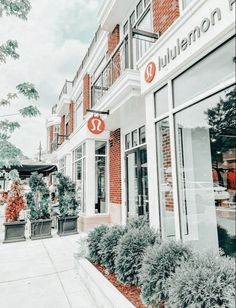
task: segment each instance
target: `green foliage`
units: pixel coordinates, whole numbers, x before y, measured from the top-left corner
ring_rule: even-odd
[[[149,225],[148,219],[147,215],[142,215],[137,217],[131,218],[129,218],[127,222],[127,228],[128,230],[133,229],[139,228],[139,229]]]
[[[30,2],[27,0],[0,0],[0,18],[4,13],[8,16],[12,15],[25,20],[31,8]]]
[[[0,133],[0,168],[7,167],[16,166],[20,165],[20,163],[18,157],[22,154],[21,150],[17,148],[11,143],[3,138]]]
[[[22,94],[29,99],[33,99],[37,100],[39,97],[39,95],[36,89],[35,90],[35,86],[31,83],[25,82],[23,83],[16,86],[18,87],[16,87],[20,94]]]
[[[17,47],[18,49],[18,45],[17,41],[13,40],[9,40],[4,44],[0,45],[0,62],[2,62],[6,63],[6,58],[9,57],[14,58],[12,59],[17,59],[19,58],[19,54],[16,51]]]
[[[74,216],[78,214],[78,208],[79,204],[76,198],[76,188],[75,184],[70,178],[65,176],[61,173],[58,173],[56,177],[57,179],[58,198],[59,204],[59,212],[61,217],[63,217]]]
[[[89,232],[88,239],[89,259],[92,261],[90,262],[99,263],[101,262],[101,251],[100,244],[103,236],[108,232],[109,228],[108,226],[104,225],[100,225],[93,230]]]
[[[183,260],[186,260],[192,256],[191,250],[185,245],[181,243],[172,241],[170,242],[165,242],[160,245],[156,245],[148,248],[143,259],[142,267],[140,273],[141,295],[142,300],[145,304],[158,306],[160,304],[168,300],[169,294],[169,290],[167,281],[171,274],[175,272],[176,268],[180,265]]]
[[[219,225],[218,224],[217,228],[219,244],[219,247],[223,250],[226,255],[231,256],[231,257],[236,256],[236,236],[231,236],[226,229],[225,229]]]
[[[19,123],[13,121],[13,122],[4,119],[3,121],[0,121],[0,167],[9,167],[13,165],[20,165],[19,157],[20,151],[13,145],[8,140],[15,129],[20,127]],[[0,0],[0,19],[4,14],[7,16],[13,15],[21,19],[27,19],[27,16],[31,8],[30,2],[27,0]],[[12,100],[18,97],[19,94],[25,97],[30,100],[32,99],[37,100],[39,97],[39,95],[33,84],[26,82],[19,84],[16,88],[18,92],[16,93],[8,93],[5,98],[0,99],[0,108],[11,104]],[[13,40],[7,40],[7,42],[0,44],[0,63],[6,63],[7,58],[10,57],[14,59],[18,59],[19,55],[17,52],[18,45],[17,41]],[[25,117],[34,117],[40,114],[40,113],[37,107],[31,105],[25,107],[21,109],[16,113],[4,116],[4,117],[17,115],[19,114]]]
[[[192,307],[193,308],[206,308],[219,307],[230,308],[234,307],[235,301],[235,268],[234,261],[228,257],[225,257],[211,253],[201,254],[203,255],[198,254],[188,261],[184,263],[178,268],[173,276],[170,280],[170,291],[169,302],[171,307],[182,308]]]
[[[30,219],[33,220],[43,219],[50,218],[49,209],[49,200],[50,194],[46,184],[43,180],[43,175],[36,172],[32,174],[29,180],[29,185],[31,189],[31,190],[27,195],[26,193],[27,205],[28,209],[29,207],[30,213]]]
[[[102,242],[101,240],[100,247],[101,263],[105,266],[106,270],[110,272],[114,272],[115,270],[115,266],[116,248],[121,237],[125,234],[126,230],[124,227],[117,225],[110,227],[109,231],[102,237]]]
[[[115,272],[118,280],[123,283],[126,284],[136,285],[139,284],[139,274],[141,267],[144,253],[146,249],[149,245],[154,245],[155,242],[158,242],[158,236],[153,230],[146,226],[142,228],[138,229],[132,229],[125,234],[120,240],[116,249],[117,255],[115,259]]]

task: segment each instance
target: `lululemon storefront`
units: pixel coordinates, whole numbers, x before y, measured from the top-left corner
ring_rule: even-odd
[[[146,110],[146,127],[148,160],[153,162],[148,170],[149,176],[149,190],[153,192],[149,199],[150,223],[161,230],[162,237],[184,241],[189,243],[198,250],[222,248],[227,255],[236,255],[235,237],[236,185],[236,143],[235,128],[236,124],[235,47],[234,25],[235,11],[235,1],[223,0],[209,1],[198,1],[186,11],[160,39],[140,64],[142,87],[142,93],[145,98]]]

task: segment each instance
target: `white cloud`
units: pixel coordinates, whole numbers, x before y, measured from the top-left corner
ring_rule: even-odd
[[[45,118],[50,112],[51,108],[57,101],[65,79],[72,79],[88,47],[89,41],[96,28],[96,15],[102,0],[31,0],[32,8],[27,21],[18,20],[14,17],[5,17],[0,19],[0,42],[3,42],[10,38],[18,40],[19,46],[20,59],[16,61],[9,59],[6,65],[0,65],[0,97],[4,97],[5,94],[13,91],[15,86],[21,82],[28,81],[35,84],[40,95],[40,99],[37,103],[41,109],[42,116],[35,119],[19,119],[21,125],[21,129],[15,132],[11,139],[14,144],[22,149],[25,154],[32,157],[37,150],[40,139],[45,147],[46,143],[46,137]],[[25,105],[26,101],[22,99],[15,101],[14,106],[20,108]],[[5,115],[17,109],[11,107],[4,110]]]

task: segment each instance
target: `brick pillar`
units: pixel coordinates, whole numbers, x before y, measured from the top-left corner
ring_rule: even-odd
[[[116,26],[113,30],[108,36],[108,54],[111,54],[118,44],[119,44],[120,38],[119,25],[116,25]]]
[[[65,135],[65,115],[63,116],[62,117],[60,125],[60,133],[58,134],[62,135]],[[59,144],[62,144],[64,141],[64,137],[60,137],[59,140]]]
[[[69,107],[69,133],[72,134],[74,130],[74,107],[75,109],[74,105],[75,105],[73,101],[71,101]]]
[[[159,32],[164,33],[178,17],[180,13],[179,12],[179,1],[177,0],[154,0],[152,1],[153,15],[153,28],[154,32]]]
[[[109,162],[110,188],[110,203],[117,204],[121,204],[122,202],[121,185],[121,150],[120,137],[121,139],[120,133],[120,129],[118,129],[110,133],[110,145]]]
[[[86,73],[83,79],[83,113],[84,115],[88,112],[86,110],[90,108],[90,76],[87,74]]]
[[[49,132],[49,150],[48,148],[49,152],[52,152],[52,145],[54,137],[54,126],[51,126],[48,128]]]

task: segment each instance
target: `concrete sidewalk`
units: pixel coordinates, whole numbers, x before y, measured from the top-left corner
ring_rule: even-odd
[[[51,239],[33,241],[29,240],[25,242],[6,244],[0,244],[0,308],[95,308],[96,306],[89,295],[85,287],[79,278],[74,267],[74,261],[73,254],[76,250],[76,245],[79,235],[68,236],[59,238],[54,235],[55,237]],[[2,239],[2,230],[1,231],[1,241]],[[2,224],[1,218],[0,224]]]

